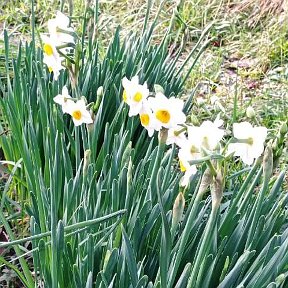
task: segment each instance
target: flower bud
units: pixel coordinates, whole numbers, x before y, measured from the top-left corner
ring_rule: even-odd
[[[222,200],[223,194],[223,178],[222,174],[218,171],[216,177],[213,178],[213,181],[211,185],[211,191],[212,203],[212,207],[217,208],[219,207]]]
[[[128,167],[127,174],[127,181],[128,185],[131,185],[133,177],[132,174],[133,163],[132,162],[131,157],[129,157]]]
[[[271,178],[273,170],[273,153],[271,145],[269,142],[264,152],[263,163],[263,169],[264,181],[269,181],[270,177]]]
[[[99,86],[101,87],[98,87],[97,92],[96,103],[94,105],[92,110],[96,113],[98,110],[102,100],[104,92],[103,94],[103,86]]]
[[[204,196],[202,195],[204,194],[211,183],[212,181],[212,175],[210,169],[206,169],[204,172],[203,176],[202,177],[198,192],[197,194],[200,196]]]
[[[122,169],[128,162],[129,164],[130,158],[130,157],[132,149],[132,141],[129,141],[129,142],[126,147],[123,153],[121,164]]]
[[[159,139],[159,143],[161,143],[166,144],[166,143],[168,136],[168,129],[167,129],[163,127],[162,127],[159,132],[159,136],[158,134]]]
[[[280,131],[279,129],[280,133],[280,134],[285,135],[286,134],[288,130],[287,123],[285,122],[283,122],[280,127]]]
[[[275,152],[276,151],[278,146],[278,142],[276,138],[272,143],[272,148]]]
[[[101,87],[98,87],[97,92],[97,97],[99,97],[103,96],[103,86],[99,86]]]
[[[103,270],[104,272],[106,268],[111,255],[112,254],[110,250],[107,250],[106,254],[105,254],[103,266]]]
[[[175,229],[178,224],[181,220],[183,213],[185,205],[185,200],[182,192],[180,192],[176,198],[173,206],[172,215],[172,229]]]
[[[87,170],[89,165],[91,161],[91,150],[89,149],[87,150],[85,150],[84,155],[83,171],[84,176],[85,175],[87,174]]]
[[[250,107],[247,107],[246,112],[246,116],[249,118],[254,118],[256,115],[255,111],[252,106],[248,106]]]

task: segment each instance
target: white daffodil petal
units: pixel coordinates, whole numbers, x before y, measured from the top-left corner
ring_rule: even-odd
[[[243,154],[244,152],[245,154],[245,146],[246,144],[243,145],[243,143],[230,143],[228,146],[227,151],[227,155],[229,155],[233,153],[235,157],[236,156],[239,156]]]
[[[154,129],[152,128],[148,128],[147,130],[149,137],[152,137],[154,133]]]
[[[66,86],[63,86],[62,91],[62,95],[67,98],[70,98],[69,93],[68,95],[68,90]]]
[[[57,23],[58,23],[63,27],[68,27],[69,25],[69,18],[64,14],[60,11],[57,11],[56,14],[56,18],[55,18]]]
[[[248,149],[250,148],[246,146],[246,149],[244,150],[245,152],[240,156],[242,161],[246,164],[248,165],[252,165],[254,161],[255,158],[253,154],[252,154],[250,149]]]
[[[74,29],[71,27],[69,27],[69,18],[65,15],[59,11],[57,11],[56,17],[53,19],[48,20],[48,30],[51,38],[55,43],[55,45],[59,46],[65,43],[74,43],[74,37],[68,33],[62,32],[60,32],[56,29],[60,28],[58,29],[64,30],[68,32],[74,32]]]
[[[241,123],[234,123],[233,126],[233,135],[238,139],[247,139],[247,138],[252,136],[253,132],[252,131],[253,128],[251,124],[247,122],[243,122]]]
[[[60,105],[63,105],[64,101],[63,97],[64,99],[63,95],[59,94],[53,98],[53,101],[56,103]]]
[[[83,117],[83,123],[89,124],[93,123],[93,120],[89,112],[87,110],[84,114],[83,112],[82,119]]]
[[[125,90],[127,86],[128,87],[130,82],[125,76],[122,80],[122,84],[124,88]]]
[[[254,127],[253,129],[255,134],[253,135],[257,135],[257,139],[259,139],[259,141],[263,141],[264,142],[267,136],[267,128],[265,127]]]
[[[132,77],[131,80],[131,84],[134,85],[138,85],[139,83],[139,79],[138,75],[136,75]]]
[[[180,181],[180,185],[183,187],[187,187],[189,185],[191,177],[197,173],[197,169],[195,165],[191,165],[188,170],[187,169]]]

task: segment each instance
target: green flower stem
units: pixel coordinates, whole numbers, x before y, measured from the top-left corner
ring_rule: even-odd
[[[210,170],[211,174],[212,174],[212,176],[216,177],[217,176],[217,172],[216,172],[215,168],[212,163],[211,160],[207,160],[205,161]]]
[[[85,228],[90,228],[88,227],[108,220],[115,217],[120,216],[121,216],[126,213],[127,209],[123,209],[105,216],[94,219],[81,222],[77,223],[64,227],[64,231],[67,232],[74,230]],[[0,242],[0,248],[4,248],[15,245],[41,238],[46,237],[51,235],[51,231],[48,231],[43,233],[28,237],[8,242]],[[12,231],[10,228],[3,215],[0,210],[0,217],[2,222],[4,219],[8,226],[7,230],[5,225],[4,225],[10,239],[14,239]],[[10,229],[11,233],[11,235],[9,234],[8,229]]]
[[[186,131],[187,131],[187,127],[183,127],[183,128],[174,132],[175,136],[178,136],[182,133]]]
[[[78,37],[76,33],[72,31],[67,31],[69,30],[62,29],[58,27],[57,28],[57,32],[58,32],[62,33],[67,34],[75,38],[77,38]]]
[[[162,231],[161,240],[160,257],[159,261],[160,263],[157,277],[160,271],[161,287],[166,288],[168,284],[168,270],[170,261],[171,253],[172,242],[170,229],[169,225],[164,208],[162,198],[162,194],[160,191],[160,180],[158,177],[159,175],[156,171],[156,177],[155,181],[156,191],[157,196],[162,220]],[[165,149],[168,132],[167,129],[162,129],[159,134],[160,136],[158,150],[157,156],[161,157],[160,162],[162,159],[163,153]],[[158,169],[159,172],[159,166]],[[161,161],[159,164],[160,165]]]
[[[56,46],[57,51],[59,52],[60,49],[67,48],[75,48],[75,44],[73,43],[67,43],[62,45]]]
[[[195,160],[188,161],[191,165],[203,163],[203,162],[213,160],[222,159],[226,158],[223,155],[219,154],[211,154],[213,155],[209,155]]]
[[[180,13],[179,11],[181,10],[184,4],[184,0],[180,0],[175,8],[174,8],[172,17],[171,18],[171,19],[167,32],[168,37],[165,38],[166,43],[164,44],[168,44],[171,38],[172,38],[171,35],[170,35],[174,26],[175,22],[177,19]]]
[[[80,132],[79,127],[74,127],[75,137],[75,161],[77,169],[78,169],[79,166],[81,162],[81,157],[80,152],[81,154],[80,141]]]
[[[212,205],[212,210],[204,232],[203,237],[200,241],[201,241],[200,247],[196,253],[196,259],[194,263],[190,278],[187,286],[188,288],[195,287],[201,287],[197,285],[199,285],[200,277],[199,279],[197,278],[201,265],[205,265],[206,257],[210,252],[210,247],[213,236],[213,232],[216,226],[219,207],[219,205]]]
[[[33,55],[35,52],[35,15],[34,4],[34,0],[31,0],[31,29],[32,39],[32,43]]]

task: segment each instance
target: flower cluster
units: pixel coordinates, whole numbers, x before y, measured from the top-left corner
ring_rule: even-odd
[[[229,141],[226,148],[221,145],[225,132],[222,128],[223,122],[218,115],[214,122],[207,120],[203,122],[200,126],[191,126],[186,123],[186,117],[183,111],[184,102],[174,97],[168,98],[161,93],[157,92],[155,96],[151,96],[146,83],[140,85],[138,76],[134,76],[130,81],[125,77],[122,82],[124,88],[123,95],[123,101],[129,105],[129,117],[139,115],[142,126],[146,128],[150,137],[153,135],[154,131],[160,131],[160,129],[166,129],[167,134],[166,144],[176,144],[179,148],[178,158],[179,158],[180,169],[184,174],[180,185],[187,186],[192,175],[197,172],[197,164],[209,159],[213,159],[213,156],[219,156],[223,158],[233,155],[240,157],[245,164],[250,165],[263,153],[265,140],[267,135],[267,128],[263,127],[253,127],[249,122],[233,123],[233,132],[234,138]]]
[[[164,94],[160,92],[156,93],[155,97],[149,96],[150,93],[147,87],[147,83],[142,84],[144,85],[139,84],[139,80],[138,76],[134,76],[130,81],[126,77],[122,80],[122,84],[124,88],[123,95],[123,101],[129,105],[129,117],[139,115],[141,124],[145,128],[146,128],[150,137],[153,135],[154,131],[158,131],[162,128],[171,129],[175,129],[179,125],[185,123],[186,117],[182,110],[183,110],[184,101],[172,97],[168,99]]]
[[[69,18],[59,11],[57,11],[56,18],[48,20],[48,26],[49,36],[45,35],[41,35],[41,39],[43,43],[43,51],[44,55],[43,62],[48,66],[49,72],[53,72],[54,81],[57,80],[60,74],[60,70],[64,69],[64,66],[62,64],[65,55],[68,53],[69,47],[75,43],[73,33],[74,35],[74,31],[72,27],[69,27],[69,22],[70,22]]]
[[[181,143],[178,156],[179,156],[180,168],[182,172],[185,172],[184,176],[182,180],[182,185],[187,186],[189,182],[190,177],[195,174],[197,170],[196,165],[191,163],[215,152],[220,150],[219,144],[222,139],[224,135],[224,130],[220,128],[222,121],[217,119],[213,122],[209,121],[205,121],[199,126],[187,126],[187,133],[188,137]]]
[[[43,51],[44,55],[43,62],[47,65],[50,72],[53,72],[53,76],[54,80],[57,80],[60,74],[60,70],[64,69],[62,63],[65,58],[69,59],[67,55],[71,52],[71,47],[75,46],[74,36],[76,35],[73,28],[71,27],[69,18],[59,11],[57,11],[56,18],[48,20],[48,26],[49,36],[41,35],[41,37],[43,44]],[[59,94],[53,98],[54,102],[61,105],[63,114],[67,113],[71,116],[75,126],[78,126],[84,123],[89,124],[94,123],[90,113],[87,108],[85,96],[80,99],[72,98],[69,94],[67,87],[65,85],[62,89],[62,94]],[[70,80],[74,82],[75,78]]]

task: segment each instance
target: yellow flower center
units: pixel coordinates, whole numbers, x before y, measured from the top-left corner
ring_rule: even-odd
[[[143,98],[142,93],[138,92],[137,91],[134,95],[133,100],[136,102],[140,102],[142,99]]]
[[[52,67],[48,67],[49,72],[51,73],[53,70],[53,68]]]
[[[209,145],[208,138],[209,137],[205,136],[203,138],[202,144],[204,148],[209,149]]]
[[[46,43],[45,43],[43,47],[43,50],[45,53],[46,54],[49,56],[53,55],[53,49],[51,45]]]
[[[198,153],[199,152],[196,146],[192,145],[190,149],[190,153],[193,154]]]
[[[185,172],[186,170],[185,166],[184,166],[182,161],[180,160],[179,159],[180,168],[181,172]]]
[[[165,123],[165,124],[169,122],[171,117],[169,112],[166,110],[158,110],[156,113],[156,117],[160,122]]]
[[[79,120],[81,119],[82,115],[81,111],[79,110],[75,110],[77,111],[73,111],[72,116],[74,119]]]
[[[253,138],[251,137],[247,139],[247,143],[250,145],[253,145]]]
[[[126,90],[124,89],[123,94],[122,98],[123,96],[123,101],[126,102],[127,102],[127,98],[128,98]]]
[[[148,114],[141,114],[140,117],[141,124],[144,126],[148,126],[149,124],[150,118]]]

